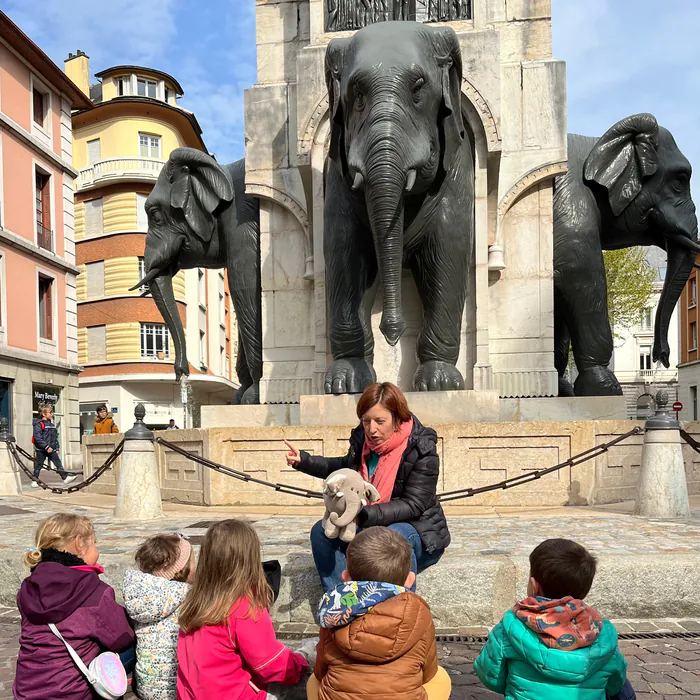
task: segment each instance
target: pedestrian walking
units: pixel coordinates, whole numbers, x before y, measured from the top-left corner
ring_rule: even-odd
[[[77,478],[75,475],[67,476],[58,453],[60,448],[57,426],[53,423],[54,413],[53,405],[45,405],[40,408],[40,417],[33,420],[33,441],[36,453],[34,467],[34,479],[38,479],[41,470],[47,458],[56,468],[59,475],[65,484],[73,482]],[[38,488],[38,482],[32,481],[32,488]]]

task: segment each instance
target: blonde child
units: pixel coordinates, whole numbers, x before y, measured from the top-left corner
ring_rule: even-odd
[[[71,658],[64,644],[48,627],[51,622],[87,665],[102,652],[107,650],[119,653],[126,670],[133,661],[134,634],[123,608],[116,603],[114,590],[98,578],[105,570],[97,563],[99,555],[92,523],[87,517],[59,512],[39,524],[35,540],[36,546],[25,554],[25,564],[31,569],[30,574],[22,583],[17,598],[21,621],[20,647],[13,690],[16,700],[46,700],[49,696],[66,700],[92,700],[93,694],[91,686]]]
[[[188,592],[195,567],[193,549],[188,540],[177,534],[159,534],[148,539],[136,550],[135,559],[140,570],[127,570],[123,581],[123,595],[127,612],[135,627],[137,642],[135,674],[136,689],[141,700],[176,700],[178,621],[178,609]]]
[[[33,419],[33,435],[32,440],[35,446],[34,476],[37,480],[47,458],[50,464],[54,465],[64,484],[68,484],[78,478],[74,475],[68,476],[63,467],[59,454],[60,447],[57,426],[53,423],[54,413],[53,405],[43,405],[40,410],[40,418]],[[37,481],[32,481],[31,485],[34,489],[39,487]]]
[[[286,685],[297,684],[307,663],[304,656],[293,652],[276,639],[268,609],[272,601],[272,594],[263,572],[260,543],[254,528],[239,520],[223,520],[210,527],[203,542],[192,587],[179,611],[181,629],[178,642],[177,700],[268,700],[267,684],[277,682]]]

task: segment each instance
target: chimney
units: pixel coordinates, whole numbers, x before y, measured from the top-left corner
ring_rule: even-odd
[[[90,93],[89,78],[89,56],[79,49],[76,54],[70,53],[68,57],[64,62],[65,68],[65,72],[70,79],[89,97]]]

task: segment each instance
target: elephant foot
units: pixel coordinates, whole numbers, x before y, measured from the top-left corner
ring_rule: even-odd
[[[623,393],[619,383],[614,374],[609,368],[602,366],[594,366],[581,370],[574,384],[574,391],[576,396],[609,396],[622,395]]]
[[[259,383],[254,383],[246,389],[241,398],[241,405],[257,405],[260,403],[259,396],[260,392],[259,387]]]
[[[575,395],[574,389],[570,382],[565,378],[560,376],[558,382],[558,397],[574,397]]]
[[[431,360],[419,365],[413,379],[413,388],[417,391],[437,391],[460,390],[464,390],[464,380],[460,372],[453,364],[437,360]]]
[[[326,372],[324,386],[326,394],[345,394],[362,393],[367,386],[376,381],[376,375],[373,366],[364,358],[345,358],[334,361]]]

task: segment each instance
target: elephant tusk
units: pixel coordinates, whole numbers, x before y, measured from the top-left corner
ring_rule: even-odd
[[[353,190],[358,190],[362,188],[364,184],[364,180],[362,174],[358,171],[355,176],[354,181],[352,187]]]
[[[684,247],[697,253],[700,253],[700,245],[696,242],[682,235],[678,234],[668,234],[667,237],[668,240],[682,247]]]
[[[696,263],[694,263],[693,266],[694,268],[699,269],[700,269],[700,264]]]
[[[411,192],[415,184],[416,180],[416,173],[415,169],[408,170],[407,181],[405,190],[408,194]]]
[[[146,275],[135,285],[128,290],[133,291],[139,288],[148,284],[156,277],[162,273],[157,269],[151,271]]]

